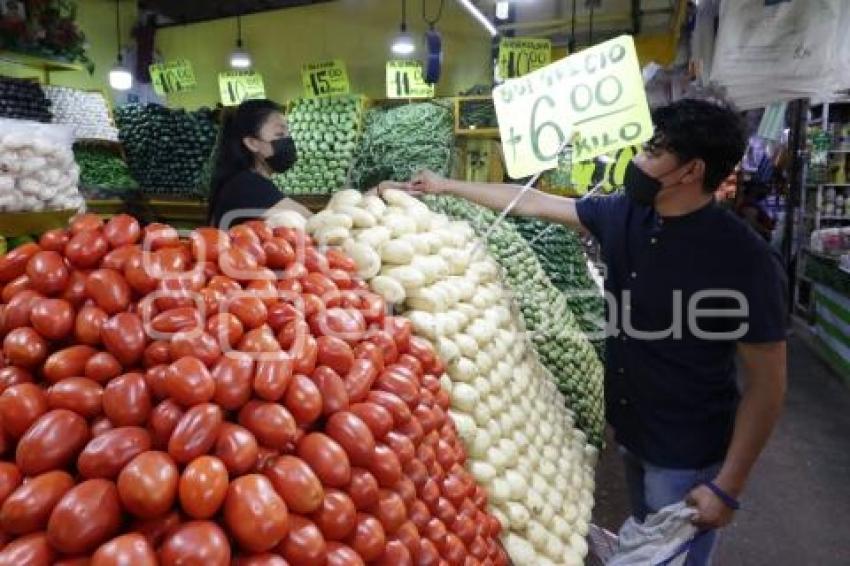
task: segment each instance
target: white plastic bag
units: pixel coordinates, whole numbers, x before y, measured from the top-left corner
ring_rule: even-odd
[[[689,544],[698,535],[698,529],[690,521],[697,511],[683,502],[665,507],[658,512],[647,516],[643,523],[639,523],[632,517],[625,522],[620,531],[618,549],[615,555],[606,562],[606,566],[683,566],[687,557]]]

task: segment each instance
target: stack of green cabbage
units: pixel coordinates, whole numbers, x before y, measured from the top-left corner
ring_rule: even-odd
[[[353,95],[347,96],[320,98],[303,98],[295,101],[288,116],[289,126],[298,151],[298,160],[294,167],[284,174],[276,176],[275,180],[285,193],[294,195],[325,194],[338,190],[346,184],[348,174],[357,146],[362,115],[362,98]]]
[[[217,135],[217,128],[210,109],[204,108],[191,112],[181,109],[171,109],[155,104],[142,105],[125,105],[117,109],[116,118],[132,175],[148,193],[197,193],[204,187],[203,170],[210,158]]]
[[[604,426],[603,367],[592,345],[587,339],[571,310],[563,293],[552,284],[532,249],[512,224],[501,222],[490,236],[487,245],[490,253],[503,267],[505,281],[514,293],[528,331],[542,361],[556,379],[558,387],[566,395],[570,407],[577,412],[577,425],[588,434],[590,441],[598,445],[602,443]],[[468,221],[479,236],[483,236],[496,221],[496,213],[462,199],[449,196],[428,196],[423,198],[428,206],[451,217]]]
[[[364,134],[357,154],[352,179],[353,186],[362,190],[370,188],[385,180],[407,181],[418,171],[426,168],[445,175],[449,174],[453,154],[454,142],[454,125],[452,110],[440,102],[425,102],[406,105],[390,109],[371,109],[366,115]]]
[[[118,156],[108,149],[100,147],[91,147],[76,145],[74,149],[75,160],[80,168],[80,183],[84,188],[95,187],[109,189],[125,189],[136,188],[137,184],[130,174],[127,164]]]
[[[601,359],[604,353],[604,300],[598,287],[592,279],[587,263],[587,258],[578,235],[573,231],[561,225],[548,223],[537,219],[510,217],[509,221],[513,223],[535,252],[541,264],[552,283],[565,294],[569,306],[583,331],[589,336]]]

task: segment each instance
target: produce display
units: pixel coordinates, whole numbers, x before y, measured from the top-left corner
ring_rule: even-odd
[[[85,187],[96,187],[110,189],[125,189],[137,187],[137,183],[132,177],[126,162],[109,149],[100,147],[78,145],[74,147],[75,160],[80,169],[80,184]]]
[[[574,427],[574,415],[527,340],[508,291],[501,285],[499,265],[476,242],[475,232],[467,222],[452,221],[402,192],[384,190],[385,200],[351,191],[335,193],[326,209],[308,219],[307,230],[317,242],[340,247],[357,262],[358,274],[368,280],[372,290],[401,310],[415,329],[411,344],[432,344],[448,369],[441,379],[451,398],[450,413],[470,455],[466,465],[475,479],[487,488],[492,513],[506,529],[501,539],[514,565],[539,566],[550,564],[581,565],[588,549],[585,540],[593,507],[594,469],[598,449],[587,443],[587,435]]]
[[[202,190],[204,167],[210,159],[217,134],[217,128],[210,109],[204,108],[190,112],[180,109],[171,109],[155,104],[142,105],[126,105],[117,109],[116,118],[132,175],[148,193],[198,193]]]
[[[601,359],[604,354],[604,338],[605,320],[604,301],[601,291],[592,278],[588,267],[587,258],[578,235],[564,226],[530,218],[509,217],[509,221],[513,224],[535,252],[540,263],[553,285],[565,294],[570,309],[576,317],[580,327],[590,339]]]
[[[477,85],[460,94],[458,123],[461,129],[498,128],[498,121],[492,99],[492,87],[488,85]],[[464,97],[481,97],[481,99],[475,100],[465,100]],[[490,97],[486,99],[483,97]]]
[[[503,268],[503,276],[519,305],[525,325],[543,363],[555,378],[558,386],[568,399],[569,406],[577,412],[577,425],[588,434],[593,444],[602,445],[605,422],[604,417],[603,386],[604,370],[595,350],[584,334],[565,297],[550,281],[532,249],[512,224],[503,221],[492,233],[486,243],[488,250]],[[454,218],[467,220],[477,235],[482,236],[494,225],[497,215],[493,212],[463,199],[449,196],[429,196],[424,198],[429,206]]]
[[[445,175],[449,174],[454,148],[454,127],[452,110],[440,102],[426,102],[406,105],[390,109],[372,108],[366,114],[363,138],[356,157],[352,178],[353,186],[362,190],[370,188],[385,180],[407,181],[418,171],[426,168]]]
[[[51,121],[50,102],[46,97],[40,85],[33,80],[4,77],[0,77],[0,118],[6,118],[24,120],[30,120],[47,123]]]
[[[342,188],[346,183],[359,138],[362,118],[362,99],[357,96],[303,98],[295,100],[288,115],[289,127],[298,151],[298,162],[285,174],[276,176],[275,180],[285,193],[293,195],[324,194]]]
[[[96,216],[77,216],[66,230],[54,230],[0,258],[0,329],[4,367],[0,368],[0,403],[5,459],[0,462],[0,527],[7,543],[0,551],[0,564],[49,563],[66,558],[91,559],[91,564],[204,564],[280,564],[303,565],[508,564],[508,558],[498,540],[502,524],[487,509],[487,493],[464,467],[466,453],[447,410],[451,399],[438,378],[445,368],[428,342],[412,336],[409,320],[387,316],[384,301],[355,276],[355,261],[336,249],[322,254],[299,229],[253,221],[224,232],[211,228],[196,229],[183,241],[169,225],[153,224],[142,230],[134,219],[121,214],[104,225]]]
[[[46,210],[58,210],[79,209],[84,203],[78,189],[79,167],[75,164],[70,142],[70,133],[65,127],[26,121],[0,119],[0,212],[38,212]]]
[[[76,139],[94,139],[114,141],[118,141],[118,130],[113,124],[105,97],[99,92],[89,92],[67,87],[53,86],[45,86],[44,91],[46,96],[52,103],[53,122],[72,126]]]

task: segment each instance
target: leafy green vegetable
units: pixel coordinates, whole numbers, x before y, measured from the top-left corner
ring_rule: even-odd
[[[352,177],[353,185],[361,190],[370,188],[385,180],[406,181],[419,170],[427,168],[442,174],[449,174],[454,144],[454,130],[452,111],[445,104],[438,102],[426,102],[406,105],[390,109],[371,109],[366,115],[364,136],[359,148]]]
[[[544,271],[533,250],[512,223],[502,222],[490,236],[487,246],[492,256],[501,264],[505,281],[512,290],[540,359],[556,379],[558,387],[566,396],[570,406],[576,412],[578,426],[587,433],[590,440],[597,445],[602,445],[604,427],[603,366],[568,305],[565,295],[555,287]],[[426,196],[423,200],[434,210],[455,218],[468,221],[479,236],[485,235],[496,220],[496,213],[465,200],[449,196]]]
[[[137,184],[130,174],[129,168],[123,160],[108,149],[100,147],[87,147],[76,145],[74,149],[75,160],[80,168],[80,184],[84,187],[97,187],[111,189],[132,189],[137,188]]]

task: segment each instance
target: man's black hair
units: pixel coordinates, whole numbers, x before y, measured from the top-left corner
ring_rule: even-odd
[[[693,159],[703,159],[705,166],[704,189],[708,192],[714,192],[724,179],[729,176],[742,158],[746,148],[747,139],[743,121],[731,108],[716,103],[693,99],[682,99],[667,106],[656,109],[653,113],[653,120],[656,129],[651,145],[672,152],[683,162]]]

